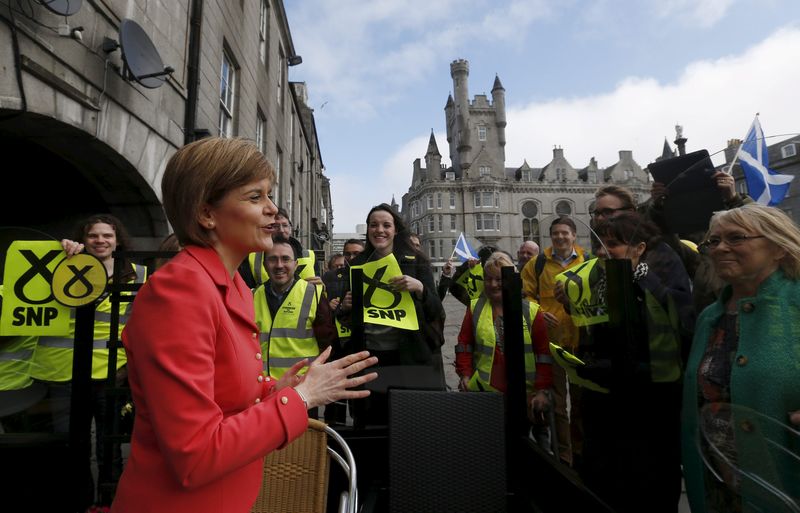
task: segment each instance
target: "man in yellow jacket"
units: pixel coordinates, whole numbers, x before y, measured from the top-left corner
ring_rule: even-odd
[[[523,295],[530,300],[538,302],[548,327],[549,340],[571,351],[577,347],[579,336],[578,328],[574,324],[562,305],[554,298],[555,280],[556,275],[585,261],[585,252],[581,247],[576,245],[577,231],[574,221],[563,215],[552,222],[550,228],[550,235],[552,246],[547,248],[535,258],[531,258],[523,268],[521,274],[523,282]],[[553,365],[553,383],[555,399],[556,426],[561,460],[569,465],[573,464],[573,452],[580,453],[580,448],[577,444],[573,447],[570,425],[570,416],[573,422],[573,433],[580,434],[576,431],[579,406],[579,389],[575,386],[568,392],[566,373],[562,367]],[[568,395],[570,397],[571,415],[567,415],[566,407]]]

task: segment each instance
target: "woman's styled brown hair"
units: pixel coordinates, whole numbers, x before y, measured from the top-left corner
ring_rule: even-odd
[[[199,223],[199,219],[203,209],[207,205],[213,206],[231,190],[265,178],[275,183],[275,170],[253,142],[242,138],[226,138],[212,137],[193,142],[179,149],[168,162],[162,181],[162,199],[167,216],[181,245],[191,244],[208,247],[211,243],[209,231]]]

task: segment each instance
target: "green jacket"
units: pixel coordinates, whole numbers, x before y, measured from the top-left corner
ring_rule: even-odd
[[[738,323],[739,339],[738,350],[731,369],[731,395],[733,404],[736,447],[739,467],[747,472],[758,475],[778,488],[800,498],[800,464],[765,443],[767,437],[800,455],[800,439],[779,426],[789,424],[787,412],[800,410],[800,280],[791,280],[779,269],[761,284],[755,296],[738,300]],[[703,465],[699,450],[697,371],[711,334],[725,310],[724,306],[731,293],[730,286],[726,286],[718,300],[705,309],[698,320],[684,383],[682,438],[683,465],[688,497],[693,513],[705,513]],[[760,491],[751,479],[743,479],[741,491],[745,511],[758,511],[748,501],[769,511],[775,508],[755,494]]]

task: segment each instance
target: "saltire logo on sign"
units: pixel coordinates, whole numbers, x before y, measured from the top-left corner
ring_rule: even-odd
[[[598,258],[594,258],[576,267],[567,270],[555,276],[555,280],[562,283],[570,303],[570,312],[573,323],[577,326],[585,326],[607,322],[609,317],[606,304],[604,291],[600,290],[600,285],[605,275],[603,265],[596,265],[602,261]]]
[[[70,309],[57,301],[52,289],[53,275],[58,264],[62,262],[66,256],[59,242],[55,241],[13,241],[6,254],[4,274],[4,286],[2,310],[0,314],[0,334],[5,336],[24,335],[67,335],[69,331]]]
[[[364,323],[384,325],[407,330],[418,330],[419,326],[413,299],[408,291],[395,291],[389,281],[390,279],[402,275],[399,265],[392,253],[381,259],[358,266],[352,266],[351,269],[363,269],[363,293]]]
[[[476,264],[474,267],[470,268],[460,275],[456,282],[458,284],[467,290],[468,293],[471,300],[479,297],[482,293],[484,289],[484,284],[483,269],[481,264]]]

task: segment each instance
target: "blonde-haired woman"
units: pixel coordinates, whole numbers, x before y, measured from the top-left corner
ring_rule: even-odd
[[[507,388],[501,269],[505,267],[515,267],[507,253],[495,252],[484,263],[484,291],[480,297],[472,301],[466,312],[456,346],[456,371],[460,377],[459,391],[492,391],[505,393]],[[523,300],[523,322],[525,370],[529,404],[532,410],[540,414],[550,405],[545,391],[552,387],[552,359],[550,355],[546,324],[537,304]]]
[[[688,495],[693,512],[738,511],[771,511],[776,506],[765,498],[770,496],[749,476],[756,475],[800,504],[800,462],[796,454],[799,437],[783,424],[797,428],[800,423],[800,273],[800,229],[787,215],[777,209],[755,204],[751,204],[717,214],[712,217],[704,245],[712,260],[717,274],[726,284],[719,299],[704,310],[698,321],[685,379],[683,406],[683,462]],[[767,450],[764,441],[771,438],[780,450],[774,452]]]

